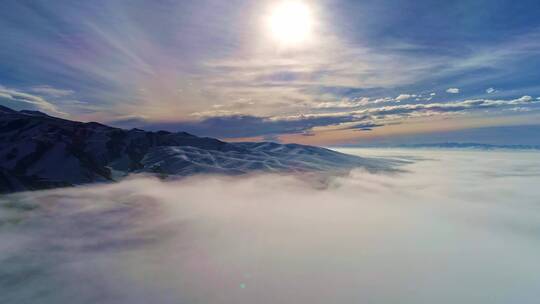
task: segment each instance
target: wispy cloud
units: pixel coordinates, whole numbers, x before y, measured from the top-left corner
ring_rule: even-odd
[[[59,115],[66,115],[66,113],[62,112],[52,103],[43,98],[43,97],[7,88],[0,86],[0,101],[5,105],[12,108],[17,109],[30,109],[48,112],[49,113]]]
[[[417,95],[411,94],[400,94],[399,96],[394,99],[397,101],[407,100],[408,99],[417,97]]]
[[[167,122],[154,122],[143,119],[132,118],[110,122],[115,125],[122,127],[139,127],[157,130],[164,129],[173,131],[182,130],[205,136],[215,136],[224,138],[237,137],[249,137],[284,134],[312,134],[313,130],[318,128],[331,127],[336,130],[353,129],[369,130],[375,128],[383,127],[388,124],[404,123],[410,117],[433,117],[446,115],[454,113],[473,113],[479,110],[486,110],[509,109],[517,106],[525,108],[539,104],[540,100],[535,100],[530,95],[514,99],[502,100],[480,99],[446,102],[382,105],[376,103],[370,104],[376,106],[360,109],[351,109],[347,106],[342,108],[336,107],[332,109],[349,110],[342,111],[276,116],[265,116],[241,115],[218,111],[206,113],[197,120],[191,121]]]
[[[64,97],[69,96],[75,93],[73,90],[70,90],[55,88],[51,86],[47,85],[42,85],[38,86],[35,86],[30,89],[30,91],[41,95],[49,96],[58,98],[59,97]]]

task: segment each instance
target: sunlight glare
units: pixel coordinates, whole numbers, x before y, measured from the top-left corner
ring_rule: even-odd
[[[286,1],[279,4],[273,9],[269,19],[269,27],[273,38],[283,46],[299,46],[311,38],[313,23],[313,17],[311,9],[307,4],[301,1],[291,0],[293,1]]]

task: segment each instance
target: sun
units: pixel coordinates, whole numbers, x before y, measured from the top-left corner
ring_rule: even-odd
[[[268,19],[268,24],[271,35],[275,40],[283,46],[291,47],[301,45],[310,39],[312,35],[314,19],[312,10],[305,2],[298,0],[286,0],[274,7]]]

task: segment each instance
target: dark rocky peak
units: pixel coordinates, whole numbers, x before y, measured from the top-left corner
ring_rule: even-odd
[[[8,114],[15,113],[17,112],[7,107],[0,105],[0,114]]]

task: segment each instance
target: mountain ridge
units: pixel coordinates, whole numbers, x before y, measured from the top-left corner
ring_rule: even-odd
[[[63,186],[72,186],[100,182],[112,182],[133,173],[150,173],[162,176],[185,176],[200,173],[241,174],[258,171],[273,172],[335,171],[346,170],[356,167],[363,167],[369,170],[386,170],[391,163],[382,160],[362,158],[344,154],[323,148],[293,144],[280,144],[267,142],[251,143],[229,143],[213,138],[196,136],[185,132],[147,131],[137,129],[125,130],[94,122],[81,122],[68,120],[33,111],[16,111],[0,105],[0,193],[53,188]]]

